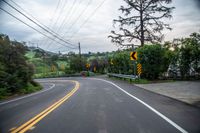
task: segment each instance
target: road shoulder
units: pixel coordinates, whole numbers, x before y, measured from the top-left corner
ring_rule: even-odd
[[[160,94],[165,96],[170,97],[183,102],[200,107],[200,82],[188,81],[178,81],[174,82],[166,83],[161,83],[143,84],[134,84],[134,85],[149,91]]]

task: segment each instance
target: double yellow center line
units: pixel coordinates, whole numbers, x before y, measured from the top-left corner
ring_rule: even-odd
[[[22,125],[15,129],[10,132],[13,133],[23,133],[30,129],[32,127],[42,119],[58,107],[70,97],[79,89],[80,85],[78,81],[69,80],[75,83],[75,87],[66,95],[58,101],[56,102],[52,105],[37,115],[28,121],[26,122]]]

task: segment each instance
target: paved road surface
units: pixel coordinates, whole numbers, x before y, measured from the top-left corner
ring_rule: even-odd
[[[199,109],[167,97],[156,94],[126,83],[114,81],[113,82],[91,78],[61,78],[59,79],[43,79],[37,80],[44,85],[45,90],[35,94],[7,102],[0,103],[0,133],[13,132],[51,133],[61,133],[65,132],[70,133],[174,133],[185,132],[200,133],[200,111]]]

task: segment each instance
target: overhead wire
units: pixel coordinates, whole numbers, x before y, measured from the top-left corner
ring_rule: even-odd
[[[62,13],[60,13],[64,10],[66,3],[67,5],[67,1],[68,0],[64,1],[63,5],[60,10],[59,15],[56,19],[56,22],[53,24],[52,28],[54,28],[57,29],[55,28],[57,23],[58,23],[58,19],[59,20]],[[52,45],[52,41],[48,43],[47,48],[48,48]],[[56,32],[59,32],[59,30],[56,30]],[[61,25],[62,25],[62,24],[61,23]],[[60,29],[60,26],[59,27]]]
[[[71,48],[69,49],[74,49],[70,47],[65,45],[58,41],[54,39],[49,36],[48,36],[35,28],[32,26],[23,21],[14,15],[10,13],[4,9],[0,7],[0,9],[9,15],[13,17],[22,23],[34,30],[41,34],[54,41],[60,44],[65,46],[66,47]]]
[[[56,18],[56,20],[53,24],[52,28],[54,28],[56,24],[57,24],[60,17],[60,13],[57,14],[59,14]],[[57,6],[56,7],[55,14],[53,15],[55,15],[59,8],[60,3],[61,5],[62,0],[59,0]]]
[[[43,24],[36,18],[25,10],[19,5],[15,2],[13,0],[9,0],[12,2],[19,8],[23,11],[28,15],[32,17],[34,19],[36,19],[34,20],[38,22],[38,23],[46,28],[53,33],[59,36],[59,34],[55,32],[51,29],[45,25]]]
[[[72,6],[70,6],[69,11],[70,12],[66,15],[61,23],[61,24],[56,31],[59,32],[61,28],[62,26],[63,28],[63,24],[64,25],[66,20],[69,18],[69,13],[70,15],[72,11],[77,1],[78,0],[74,0],[72,4]],[[49,48],[51,46],[53,42],[51,41],[48,45]]]
[[[73,46],[75,46],[69,42],[66,41],[59,36],[58,36],[53,32],[45,28],[33,20],[23,13],[9,3],[4,0],[2,0],[2,1],[15,10],[22,15],[35,24],[45,31],[53,36],[59,40]]]
[[[52,14],[50,21],[51,21],[56,14],[61,1],[62,0],[58,0],[56,7],[53,13],[55,14]],[[45,37],[44,40],[40,43],[43,45],[47,44],[48,40],[45,40]],[[50,23],[49,22],[49,26],[52,30],[53,29],[52,25],[53,23],[54,22]]]
[[[104,3],[106,0],[103,0],[95,9],[90,15],[91,16],[88,16],[86,20],[82,23],[78,30],[73,33],[68,39],[68,40],[72,40],[70,39],[73,38],[80,30],[89,20],[93,17],[98,10]]]
[[[74,45],[62,39],[65,36],[59,37],[55,35],[56,31],[53,35],[51,32],[52,31],[47,30],[39,24],[28,17],[17,9],[8,3],[4,0],[1,0],[6,3],[11,7],[17,11],[31,21],[41,28],[45,31],[52,35],[53,36],[57,39],[68,44],[70,44],[74,46]],[[73,33],[69,38],[70,41],[80,30],[95,14],[99,8],[103,5],[106,0],[103,0],[95,9],[87,18],[80,26],[78,30]],[[24,22],[15,16],[5,10],[1,8],[0,9],[2,10],[8,14],[12,16],[21,22],[30,27],[41,34],[47,37],[53,41],[57,42],[58,43],[64,45],[62,46],[70,47],[66,45],[65,45],[50,37],[33,27]],[[78,16],[76,20],[75,18],[75,24],[78,21],[83,14],[87,8],[86,8],[83,13],[79,14],[79,18]],[[60,28],[68,17],[65,17],[62,22],[62,23],[59,28]],[[73,4],[74,3],[71,7],[71,9],[74,5],[76,1],[77,0],[74,0]],[[70,25],[69,29],[68,30],[72,28],[74,24]],[[73,48],[69,47],[72,49],[76,49],[77,48]],[[88,4],[89,5],[85,7],[87,7],[90,5]]]
[[[70,6],[69,11],[69,12],[64,18],[61,24],[58,29],[58,31],[62,28],[66,21],[69,17],[69,16],[71,13],[77,1],[78,0],[74,0],[72,4],[72,6]]]
[[[106,0],[103,0],[95,9],[94,11],[93,9],[93,11],[81,25],[78,30],[73,33],[69,38],[69,40],[75,36],[86,23],[93,17],[100,7],[104,4]],[[58,48],[60,49],[63,47]],[[63,35],[62,37],[64,37]]]
[[[61,14],[62,9],[63,11],[63,6],[62,6],[59,13],[57,14],[59,14],[56,18],[56,20],[53,24],[52,28],[54,28],[58,22],[60,18]],[[59,0],[57,7],[57,12],[60,4],[61,4],[62,0]],[[56,15],[56,12],[55,13]]]
[[[92,0],[89,0],[86,6],[85,7],[78,16],[79,17],[76,17],[75,21],[67,28],[67,32],[64,33],[67,34],[71,29],[79,20],[84,13],[85,13],[89,6],[92,2]]]

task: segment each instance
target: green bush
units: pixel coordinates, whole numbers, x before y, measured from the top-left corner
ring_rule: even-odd
[[[37,87],[32,85],[32,77],[34,73],[34,66],[31,64],[27,62],[25,55],[27,48],[24,44],[16,41],[10,41],[9,37],[6,35],[4,35],[0,34],[0,84],[1,92],[0,96],[8,95],[5,93],[13,94],[18,93],[25,89],[36,90],[37,90]]]
[[[31,81],[31,82],[27,84],[25,88],[21,89],[20,88],[20,93],[25,94],[26,94],[30,93],[35,92],[42,89],[42,86],[34,81]]]
[[[65,74],[74,74],[75,72],[75,71],[67,67],[65,69]]]
[[[6,88],[0,88],[0,99],[4,99],[5,97],[9,95],[9,93],[8,93]]]
[[[170,61],[171,56],[168,56],[167,49],[161,47],[161,45],[157,44],[155,45],[146,45],[138,49],[137,48],[138,54],[138,63],[141,63],[142,65],[142,75],[140,75],[144,78],[151,79],[156,79],[158,78],[160,74],[167,71]]]

